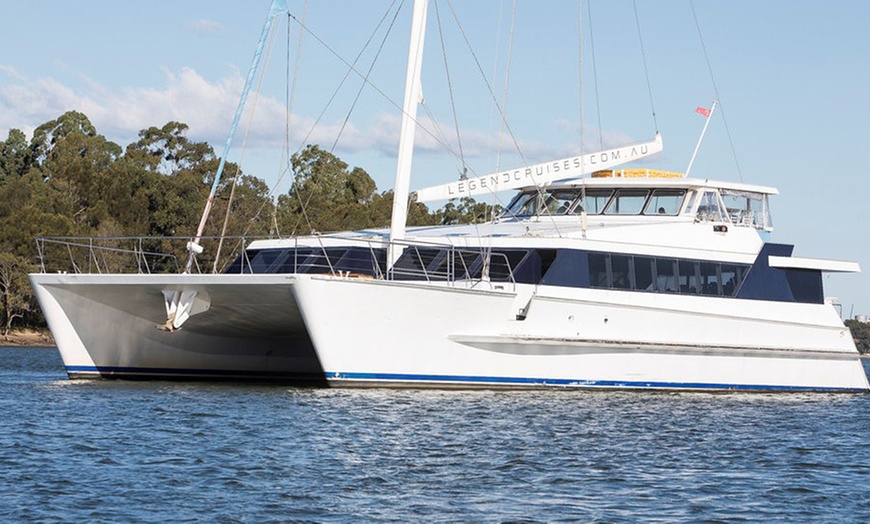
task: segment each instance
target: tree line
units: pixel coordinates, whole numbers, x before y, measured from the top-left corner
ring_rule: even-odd
[[[148,251],[161,252],[172,249],[160,238],[193,237],[221,160],[209,144],[188,139],[188,125],[175,121],[141,130],[136,141],[123,147],[100,134],[85,114],[73,110],[37,127],[30,141],[20,129],[11,129],[5,141],[0,141],[0,320],[5,336],[13,327],[42,328],[46,326],[26,275],[38,269],[39,253],[34,238],[42,236],[117,237],[153,237]],[[252,174],[244,173],[239,166],[228,161],[219,182],[217,196],[204,235],[290,235],[384,227],[389,225],[393,196],[392,191],[379,192],[373,179],[362,167],[350,167],[335,154],[311,144],[292,156],[288,166],[293,185],[288,192],[272,199],[268,183]],[[497,210],[469,198],[450,202],[435,211],[416,201],[409,206],[408,226],[469,223],[482,220]],[[225,252],[223,263],[236,254],[231,251]]]

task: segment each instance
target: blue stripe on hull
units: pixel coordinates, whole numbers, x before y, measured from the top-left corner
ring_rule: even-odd
[[[324,375],[311,373],[245,371],[241,370],[221,370],[118,367],[66,366],[69,375],[90,375],[121,378],[184,378],[188,377],[238,379],[327,381],[334,385],[367,383],[372,386],[441,387],[535,387],[609,389],[653,389],[676,390],[785,392],[808,392],[867,393],[866,389],[854,388],[741,384],[599,380],[554,379],[518,377],[499,377],[448,375],[392,374],[328,372]]]

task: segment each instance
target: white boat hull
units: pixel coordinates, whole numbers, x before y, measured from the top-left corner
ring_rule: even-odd
[[[424,283],[303,275],[31,275],[32,282],[71,378],[247,379],[303,381],[332,386],[403,387],[528,388],[540,387],[775,391],[868,391],[868,381],[851,337],[831,306],[586,289],[522,285]],[[176,289],[195,290],[209,299],[209,310],[192,316],[179,331],[169,332],[159,327],[166,317],[163,292]]]
[[[851,338],[830,305],[775,304],[744,300],[540,287],[529,303],[534,287],[512,291],[493,289],[470,289],[441,285],[300,276],[293,289],[329,384],[437,387],[522,387],[629,388],[777,391],[781,390],[866,391],[869,384]],[[525,320],[516,319],[522,308],[527,309]]]
[[[240,379],[321,381],[323,376],[291,291],[292,280],[283,275],[91,275],[33,274],[31,280],[70,378]],[[211,302],[208,311],[195,315],[178,331],[170,332],[163,328],[167,316],[163,292],[177,289],[196,290]]]

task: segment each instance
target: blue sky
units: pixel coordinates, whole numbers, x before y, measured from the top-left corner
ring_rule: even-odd
[[[797,256],[857,260],[865,273],[826,276],[826,293],[839,298],[845,314],[870,314],[870,244],[864,238],[870,224],[867,126],[870,116],[866,97],[870,83],[870,3],[855,1],[693,1],[723,111],[715,114],[691,175],[774,186],[782,193],[772,201],[775,241],[795,244]],[[0,140],[14,127],[30,134],[35,127],[72,109],[85,113],[101,133],[123,146],[136,139],[138,130],[176,120],[189,124],[189,138],[210,142],[220,154],[269,4],[268,0],[237,2],[200,0],[135,2],[96,0],[0,1]],[[578,2],[521,0],[518,4],[505,115],[524,159],[533,163],[578,153],[582,94],[585,151],[651,139],[655,131],[632,1],[624,0],[583,1],[583,85],[578,89]],[[502,103],[512,0],[439,1],[439,8],[465,162],[470,171],[482,174],[520,163],[512,138],[502,138],[493,96]],[[659,132],[663,134],[666,152],[646,162],[651,167],[684,171],[705,120],[693,111],[717,98],[689,1],[636,1]],[[360,88],[360,78],[351,75],[309,138],[329,149],[348,118],[334,152],[350,164],[366,168],[383,191],[393,185],[398,113],[391,101],[401,104],[410,5],[407,1],[388,36],[378,31],[359,64],[366,71],[383,39],[385,43],[369,79],[380,91],[364,88],[349,118],[348,111]],[[287,40],[293,43],[291,66],[295,63],[299,24],[281,19],[276,28],[253,123],[241,125],[230,160],[241,161],[245,171],[275,183],[279,178],[285,123]],[[289,0],[292,12],[337,53],[352,61],[386,12],[392,1],[311,0],[306,14],[304,1]],[[312,34],[304,33],[299,54],[299,72],[290,125],[290,151],[297,149],[347,70]],[[430,6],[423,85],[428,111],[420,109],[419,117],[431,126],[430,112],[455,151],[458,147],[434,5]],[[463,163],[420,132],[411,189],[455,180]],[[451,4],[473,49],[476,63],[452,20]],[[493,92],[480,80],[483,69]]]

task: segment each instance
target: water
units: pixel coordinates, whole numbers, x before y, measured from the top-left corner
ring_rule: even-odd
[[[0,349],[0,521],[7,522],[575,522],[870,522],[870,395],[788,394],[731,394],[338,390],[300,389],[276,386],[66,380],[56,349]]]

